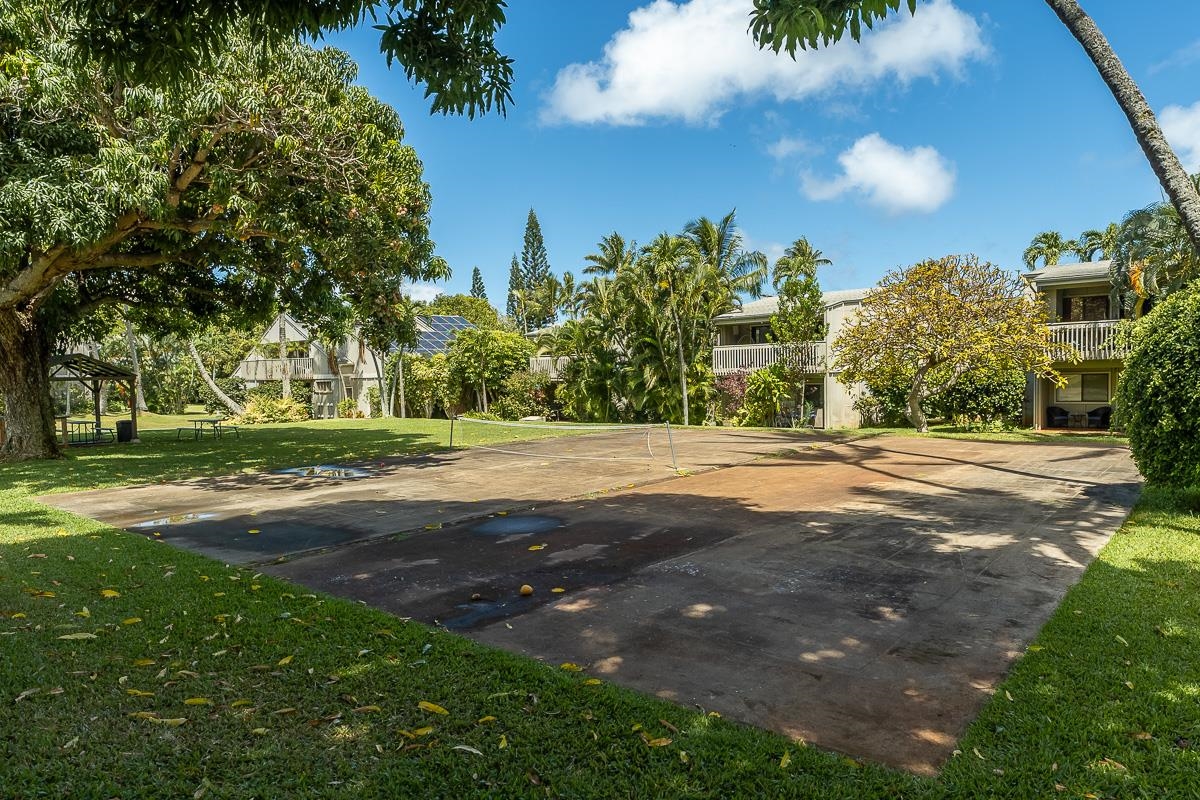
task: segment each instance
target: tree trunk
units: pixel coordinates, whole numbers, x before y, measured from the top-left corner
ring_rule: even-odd
[[[906,415],[911,423],[918,432],[924,433],[928,432],[928,419],[921,406],[921,402],[925,399],[927,394],[925,382],[925,376],[929,366],[921,366],[916,372],[907,399],[907,410]]]
[[[677,315],[673,315],[677,334],[677,352],[680,370],[680,377],[682,396],[682,401],[683,423],[685,427],[689,425],[689,405],[687,375],[687,366],[683,346],[683,340],[680,322]]]
[[[135,377],[135,396],[133,400],[137,411],[144,412],[148,410],[145,402],[141,375],[140,362],[133,328],[129,320],[124,320],[127,345],[129,350],[133,370]]]
[[[399,351],[399,356],[397,362],[397,379],[400,407],[400,418],[406,418],[407,412],[405,390],[404,364],[403,363],[404,351],[402,346]]]
[[[221,390],[203,363],[193,341],[188,340],[187,345],[189,353],[197,365],[200,376],[206,385],[227,408],[234,415],[241,415],[245,409]]]
[[[281,313],[279,317],[279,345],[281,365],[282,393],[283,398],[287,399],[291,398],[290,363],[288,356],[286,330],[286,316]]]
[[[377,353],[373,350],[370,350],[372,358],[377,374],[376,380],[379,391],[380,404],[382,417],[391,417],[391,410],[388,406],[388,401],[384,371]]]
[[[1082,46],[1128,119],[1137,139],[1161,184],[1180,216],[1193,246],[1200,251],[1200,196],[1177,156],[1168,143],[1148,102],[1092,19],[1085,13],[1076,0],[1045,0]]]
[[[0,309],[0,389],[5,405],[7,442],[0,442],[0,455],[21,460],[61,457],[61,453],[54,428],[54,416],[49,387],[48,364],[50,349],[30,315],[21,314],[11,309]]]

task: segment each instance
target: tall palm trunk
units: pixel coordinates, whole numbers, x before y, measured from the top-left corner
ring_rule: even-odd
[[[290,362],[288,355],[286,327],[287,329],[285,316],[281,314],[279,318],[279,355],[281,363],[282,394],[285,399],[291,398],[291,377]]]
[[[1076,0],[1045,0],[1050,7],[1084,48],[1131,124],[1136,137],[1160,183],[1178,212],[1193,246],[1200,251],[1200,194],[1167,141],[1148,102],[1092,19],[1085,13]]]
[[[223,392],[203,363],[202,359],[193,341],[188,339],[187,345],[189,353],[196,364],[201,378],[206,385],[229,411],[235,415],[241,415],[244,410],[242,406]]]
[[[677,314],[673,314],[677,338],[677,351],[680,373],[680,378],[682,397],[683,426],[689,426],[689,404],[687,374],[687,366],[684,352],[682,330]]]
[[[388,407],[388,398],[386,390],[386,380],[384,374],[384,370],[378,355],[375,350],[369,349],[376,372],[376,380],[379,391],[381,414],[382,417],[391,417],[392,415],[390,407]]]
[[[145,402],[140,362],[134,330],[128,319],[124,320],[126,338],[135,377],[135,402],[137,411],[144,412],[148,410]]]

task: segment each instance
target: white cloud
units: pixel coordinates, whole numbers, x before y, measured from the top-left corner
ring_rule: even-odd
[[[878,83],[907,83],[919,78],[935,79],[942,73],[959,74],[966,62],[985,56],[988,51],[978,23],[948,0],[934,0],[920,5],[916,15],[898,14],[856,43],[849,39],[824,49],[797,52],[795,62],[788,55],[758,50],[748,32],[747,0],[691,0],[682,3],[655,0],[629,14],[628,24],[607,43],[601,60],[568,65],[559,71],[541,114],[544,122],[634,125],[657,119],[681,119],[691,124],[713,124],[735,99],[770,95],[778,101],[799,100],[836,89],[863,87]]]
[[[1200,101],[1189,107],[1174,105],[1164,108],[1160,116],[1160,122],[1164,133],[1169,142],[1175,149],[1188,172],[1194,172],[1200,169]]]
[[[774,160],[783,161],[795,156],[810,155],[818,153],[820,149],[802,137],[784,135],[767,147],[767,152]]]
[[[409,295],[413,300],[427,302],[432,300],[444,292],[444,289],[434,284],[418,283],[414,283],[409,286]]]
[[[909,212],[931,212],[942,206],[952,195],[955,181],[955,167],[933,147],[923,146],[906,149],[889,142],[876,132],[859,139],[847,150],[837,157],[843,173],[831,179],[821,179],[809,175],[804,177],[802,186],[805,194],[812,200],[829,200],[853,191],[861,193],[869,203],[894,214]]]

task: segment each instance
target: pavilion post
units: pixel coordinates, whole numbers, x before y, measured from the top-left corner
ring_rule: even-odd
[[[131,404],[131,442],[139,442],[137,415],[138,413],[137,403],[136,401]],[[136,393],[137,379],[129,384],[130,396],[134,397]]]
[[[95,424],[97,433],[102,425],[100,406],[100,398],[102,390],[102,381],[94,380],[91,385],[93,396],[93,404]]]

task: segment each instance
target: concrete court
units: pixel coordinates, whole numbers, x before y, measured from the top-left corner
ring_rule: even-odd
[[[850,754],[924,774],[935,773],[999,680],[1127,514],[1141,487],[1126,448],[1102,444],[1019,444],[888,437],[844,443],[582,500],[540,507],[533,513],[479,519],[403,539],[384,539],[300,558],[269,568],[273,574],[423,621],[439,623],[487,643],[553,662],[573,661],[605,679]],[[536,587],[532,599],[517,596],[522,582]]]
[[[660,427],[649,431],[627,430],[541,439],[423,455],[389,458],[347,465],[368,471],[364,478],[334,479],[271,473],[236,474],[130,487],[44,496],[42,502],[149,536],[156,534],[168,542],[233,564],[268,562],[285,555],[448,524],[460,520],[674,477],[666,432]],[[831,440],[800,431],[744,431],[733,429],[688,429],[672,431],[679,468],[695,472],[746,462],[787,449]],[[469,440],[475,431],[459,432]]]

